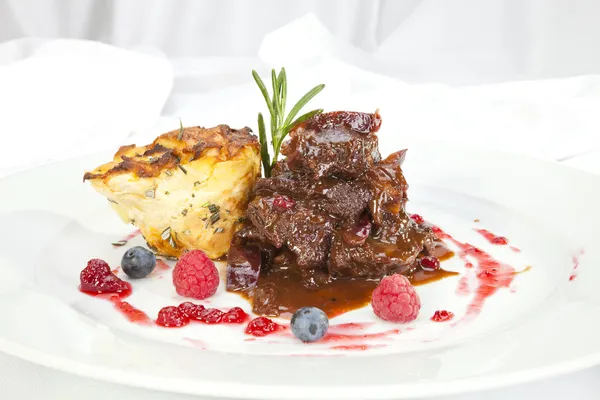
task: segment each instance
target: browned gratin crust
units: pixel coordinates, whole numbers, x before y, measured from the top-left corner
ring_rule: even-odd
[[[240,129],[233,129],[226,125],[219,125],[213,128],[191,127],[183,129],[183,135],[179,129],[168,132],[160,136],[150,145],[137,147],[133,145],[122,146],[116,153],[112,163],[104,164],[93,171],[85,173],[84,180],[102,179],[123,173],[130,172],[141,178],[158,177],[164,169],[171,169],[183,166],[188,163],[202,157],[207,151],[211,151],[211,156],[217,156],[222,161],[234,158],[242,148],[249,147],[260,148],[257,137],[251,134],[251,129],[247,127]]]

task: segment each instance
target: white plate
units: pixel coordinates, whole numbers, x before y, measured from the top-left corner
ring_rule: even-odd
[[[0,316],[0,350],[40,364],[99,379],[167,391],[232,398],[281,399],[377,399],[417,397],[475,390],[533,380],[590,366],[600,361],[600,303],[597,232],[600,221],[600,180],[594,176],[558,165],[505,154],[428,144],[411,146],[404,169],[411,186],[409,210],[423,215],[461,241],[472,243],[519,270],[532,266],[530,271],[516,275],[510,288],[501,289],[487,300],[480,315],[471,321],[461,321],[474,294],[460,297],[456,292],[459,276],[417,288],[424,306],[416,322],[400,328],[402,333],[368,341],[371,347],[364,351],[332,349],[332,343],[304,345],[285,334],[247,342],[242,327],[195,325],[175,330],[131,324],[105,300],[82,295],[77,289],[79,273],[89,258],[100,257],[116,267],[125,248],[113,248],[110,243],[133,231],[121,223],[102,197],[80,181],[84,171],[107,159],[108,155],[63,162],[17,175],[0,182]],[[127,300],[154,318],[161,306],[181,303],[170,282],[170,271],[163,271],[134,284],[134,294]],[[367,332],[382,332],[398,327],[377,320],[368,307],[331,320],[332,325],[348,322],[374,322]],[[486,242],[473,228],[484,228],[507,237],[521,252]],[[215,307],[249,306],[243,299],[221,291],[209,301]],[[456,323],[434,323],[428,319],[437,308],[454,311]],[[458,256],[444,263],[444,267],[472,277]],[[400,148],[397,144],[382,142],[382,149]],[[575,258],[578,262],[577,277],[571,280]],[[139,237],[129,244],[141,244]],[[362,339],[349,344],[364,344]]]

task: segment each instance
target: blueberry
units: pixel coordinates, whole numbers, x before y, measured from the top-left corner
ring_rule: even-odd
[[[297,310],[292,317],[291,322],[291,329],[294,335],[303,342],[314,342],[320,340],[327,332],[329,325],[328,316],[321,310],[314,307],[304,307]]]
[[[121,267],[127,276],[134,279],[139,279],[147,276],[155,269],[156,263],[156,257],[152,251],[140,246],[136,246],[127,250],[123,256],[121,262]]]

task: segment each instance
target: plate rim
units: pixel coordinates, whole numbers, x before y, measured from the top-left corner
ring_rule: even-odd
[[[0,337],[0,352],[10,355],[34,364],[84,378],[97,380],[111,384],[117,384],[135,388],[172,393],[207,396],[218,398],[228,398],[244,400],[253,400],[259,398],[267,400],[301,400],[309,397],[318,400],[340,399],[351,400],[385,400],[426,397],[476,392],[513,386],[524,383],[542,380],[580,371],[600,364],[600,352],[568,361],[560,362],[525,371],[489,374],[472,377],[403,384],[387,384],[352,386],[347,388],[336,386],[301,385],[294,388],[294,392],[288,391],[284,397],[278,389],[286,389],[286,385],[269,385],[228,382],[221,383],[207,382],[192,384],[186,379],[154,377],[150,381],[146,375],[128,371],[115,370],[53,355]]]

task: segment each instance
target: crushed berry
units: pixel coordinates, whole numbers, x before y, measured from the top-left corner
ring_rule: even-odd
[[[493,233],[487,230],[483,229],[475,229],[475,231],[479,233],[489,242],[493,244],[502,245],[507,245],[509,240],[505,237],[496,235]]]
[[[452,312],[444,310],[437,310],[431,318],[432,321],[437,322],[443,322],[451,320],[454,316]]]
[[[181,311],[191,319],[197,319],[201,313],[206,309],[203,305],[199,305],[189,302],[183,302],[185,303],[181,303],[178,307],[180,311]]]
[[[282,210],[286,210],[290,209],[294,207],[296,203],[293,199],[287,196],[281,195],[276,195],[273,201],[273,206]]]
[[[425,222],[423,217],[421,215],[417,214],[413,214],[409,217],[418,224],[423,224]]]
[[[213,308],[209,308],[201,311],[195,319],[202,322],[209,324],[217,324],[221,322],[224,315],[223,311]]]
[[[267,335],[273,333],[282,328],[282,326],[277,324],[270,319],[265,317],[258,317],[250,322],[246,328],[244,333],[259,337],[262,337]]]
[[[240,307],[234,307],[224,314],[222,318],[222,322],[227,323],[242,323],[246,321],[248,317],[248,313],[247,315]]]
[[[80,273],[80,290],[87,293],[97,294],[104,293],[116,293],[122,296],[129,294],[131,291],[131,285],[128,283],[123,281],[112,272],[109,266],[105,261],[98,259],[91,259],[86,266]]]
[[[435,271],[439,269],[440,267],[440,261],[436,257],[430,256],[425,256],[420,259],[420,263],[421,267],[424,271]]]
[[[163,308],[159,311],[158,316],[156,323],[161,326],[172,328],[181,327],[188,324],[190,321],[189,317],[181,311],[178,307],[173,306],[169,306]]]

